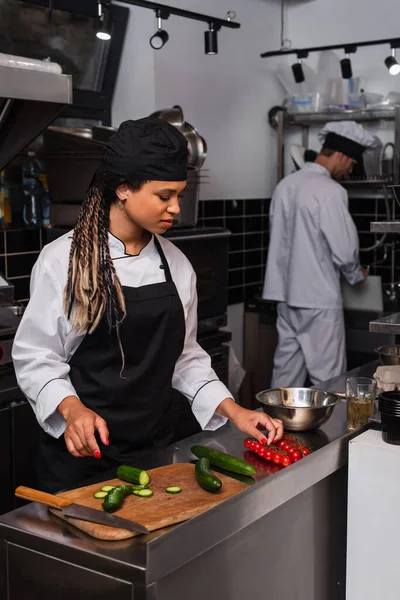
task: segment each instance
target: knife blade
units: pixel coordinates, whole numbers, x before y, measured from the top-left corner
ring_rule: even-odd
[[[70,500],[61,496],[57,496],[23,486],[19,486],[15,491],[16,496],[26,500],[40,503],[52,508],[59,509],[66,516],[113,527],[120,528],[137,533],[146,534],[150,533],[148,529],[142,525],[133,521],[105,512],[74,503]]]

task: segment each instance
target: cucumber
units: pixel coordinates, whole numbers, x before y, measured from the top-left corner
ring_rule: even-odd
[[[120,508],[126,495],[131,494],[133,489],[132,486],[125,485],[121,485],[114,488],[107,493],[102,505],[104,510],[107,512],[114,512]]]
[[[101,488],[101,491],[106,492],[108,492],[115,488],[117,486],[113,486],[107,485]]]
[[[230,472],[236,473],[242,475],[251,476],[256,473],[256,469],[248,463],[228,454],[218,451],[206,446],[196,445],[191,448],[191,452],[198,458],[207,458],[210,462],[210,464]]]
[[[235,473],[229,472],[214,465],[212,465],[211,468],[212,471],[216,471],[218,473],[234,479],[246,484],[247,485],[253,485],[257,481],[252,477]],[[191,461],[192,464],[197,464],[198,460],[194,460],[196,461]]]
[[[147,486],[150,481],[150,477],[147,471],[137,468],[126,465],[120,465],[117,470],[117,474],[118,478],[133,484]]]
[[[147,488],[142,488],[144,489],[134,489],[132,493],[140,497],[144,497],[148,498],[152,496],[153,495],[153,491],[151,489]]]
[[[165,491],[170,494],[178,494],[182,491],[180,487],[178,486],[168,486]]]
[[[200,486],[204,489],[209,492],[214,493],[218,492],[222,488],[222,483],[220,479],[213,474],[210,470],[210,461],[206,458],[201,458],[195,466],[195,473],[196,479]]]
[[[107,495],[108,492],[106,491],[99,491],[95,493],[94,496],[97,499],[104,499]]]

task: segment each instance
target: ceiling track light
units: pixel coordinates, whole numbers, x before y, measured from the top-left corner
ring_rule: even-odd
[[[98,22],[96,32],[96,37],[103,41],[110,41],[112,34],[112,15],[110,11],[106,9],[106,4],[109,4],[109,2],[98,1]]]
[[[400,72],[400,66],[396,59],[396,47],[392,47],[391,52],[391,56],[389,56],[384,60],[385,64],[388,69],[390,74],[393,75],[398,75]]]
[[[356,46],[346,46],[344,49],[345,54],[345,58],[340,61],[341,70],[343,79],[352,79],[353,75],[351,60],[349,55],[356,52],[357,48]]]
[[[149,42],[151,47],[156,50],[161,49],[167,43],[169,39],[169,35],[166,31],[162,29],[162,19],[169,19],[169,13],[160,9],[155,10],[157,21],[157,30],[155,34],[151,37]]]
[[[291,66],[294,78],[296,83],[301,83],[305,81],[305,77],[302,64],[302,59],[307,58],[308,56],[308,52],[299,52],[297,55],[298,61]]]
[[[205,32],[204,36],[205,44],[205,55],[214,55],[218,54],[218,31],[221,28],[211,21],[209,23],[209,30]]]

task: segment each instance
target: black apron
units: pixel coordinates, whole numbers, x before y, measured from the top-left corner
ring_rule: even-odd
[[[96,433],[103,458],[75,457],[68,452],[63,435],[58,440],[42,431],[38,467],[39,488],[51,492],[76,486],[120,464],[128,462],[135,451],[145,448],[166,446],[172,440],[178,412],[172,401],[172,379],[176,363],[183,350],[185,334],[185,322],[183,308],[166,259],[159,242],[154,235],[154,241],[161,259],[166,281],[137,288],[123,287],[127,314],[120,328],[120,336],[125,358],[125,367],[121,376],[122,359],[115,329],[110,332],[105,317],[91,336],[87,334],[70,360],[70,378],[82,403],[106,420],[110,435],[110,446],[104,446]]]

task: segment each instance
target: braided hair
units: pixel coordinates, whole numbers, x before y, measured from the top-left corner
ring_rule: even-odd
[[[95,174],[82,204],[74,230],[70,252],[67,280],[64,292],[64,310],[74,329],[81,333],[92,333],[105,316],[110,330],[115,327],[123,356],[119,335],[119,327],[126,315],[125,300],[120,282],[110,255],[108,236],[111,205],[117,201],[116,188],[126,183],[131,191],[139,191],[146,181],[139,180],[128,181],[120,176],[100,168]]]

